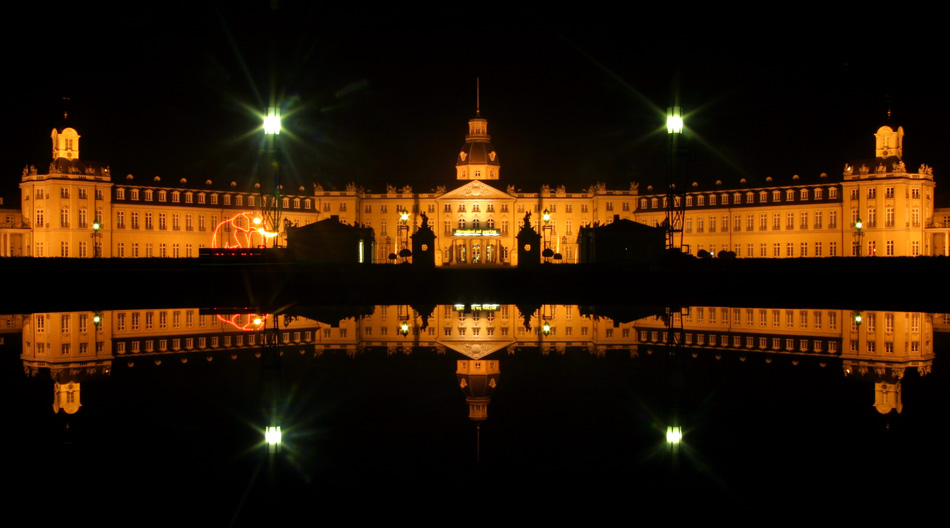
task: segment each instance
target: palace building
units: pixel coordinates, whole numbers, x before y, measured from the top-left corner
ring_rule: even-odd
[[[18,205],[0,203],[0,256],[94,258],[197,257],[201,248],[273,245],[272,236],[285,246],[288,226],[303,226],[334,217],[344,224],[374,229],[373,262],[383,262],[411,247],[410,238],[425,220],[435,233],[434,256],[437,266],[518,265],[517,232],[527,222],[539,235],[547,261],[573,263],[580,261],[578,239],[580,229],[627,219],[654,227],[665,224],[667,191],[632,183],[625,189],[608,189],[602,182],[572,190],[542,186],[538,192],[523,192],[501,179],[501,159],[492,145],[487,122],[477,111],[456,159],[456,185],[418,194],[408,185],[375,194],[352,182],[342,191],[327,191],[317,182],[312,188],[282,189],[278,202],[254,183],[217,181],[213,174],[203,181],[158,177],[146,181],[130,175],[114,177],[107,165],[86,161],[80,157],[80,134],[73,128],[51,131],[52,159],[46,172],[32,165],[23,169]],[[884,126],[877,131],[875,157],[847,164],[840,177],[792,178],[785,183],[766,178],[767,187],[696,181],[676,198],[685,209],[681,226],[683,249],[689,253],[731,251],[739,257],[772,258],[844,256],[906,256],[950,254],[950,209],[935,209],[933,169],[925,165],[910,171],[903,159],[903,129]],[[281,226],[261,225],[264,207],[281,209]]]

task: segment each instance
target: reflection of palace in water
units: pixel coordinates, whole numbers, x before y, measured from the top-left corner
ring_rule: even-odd
[[[282,190],[279,204],[258,186],[245,182],[165,177],[142,178],[131,175],[113,177],[108,166],[80,159],[79,134],[73,127],[52,130],[52,159],[47,170],[27,165],[21,176],[19,202],[0,203],[0,256],[71,257],[198,257],[200,247],[258,246],[279,232],[285,243],[288,225],[303,226],[330,219],[375,230],[375,250],[364,261],[382,262],[410,247],[410,238],[427,218],[435,234],[435,265],[518,264],[516,234],[524,220],[543,237],[543,247],[570,264],[581,259],[577,240],[582,227],[631,220],[650,226],[662,225],[667,215],[667,191],[631,182],[627,188],[609,189],[601,182],[582,189],[543,186],[529,193],[510,183],[500,185],[500,158],[491,143],[487,121],[476,112],[456,158],[454,189],[441,185],[427,192],[417,192],[407,185],[375,192],[352,183],[341,190],[326,190],[321,184]],[[950,254],[950,210],[935,208],[933,169],[926,165],[908,166],[903,158],[904,128],[883,126],[875,134],[875,156],[847,164],[840,176],[762,178],[764,185],[751,186],[746,182],[692,182],[686,192],[675,198],[684,213],[674,221],[687,251],[733,251],[739,257],[773,258],[843,256],[906,256]],[[283,220],[279,226],[259,226],[262,207],[281,210]]]
[[[469,399],[472,419],[484,419],[487,403],[478,395],[496,386],[500,372],[497,351],[513,354],[520,348],[538,349],[544,354],[581,350],[598,357],[614,351],[636,357],[641,351],[651,353],[670,347],[698,354],[733,355],[743,360],[760,355],[767,363],[786,355],[794,364],[809,357],[823,366],[840,360],[844,375],[875,382],[875,406],[882,413],[901,409],[900,381],[908,369],[916,369],[922,376],[930,372],[933,359],[934,315],[914,312],[714,307],[696,307],[655,315],[618,310],[601,310],[565,305],[522,306],[487,304],[434,306],[427,314],[407,305],[376,306],[370,314],[368,309],[310,314],[324,322],[302,316],[208,313],[195,308],[48,313],[33,314],[22,318],[22,358],[26,372],[34,376],[40,369],[49,369],[54,382],[55,410],[78,411],[81,380],[109,375],[114,365],[128,367],[158,365],[170,361],[237,359],[247,354],[258,356],[264,347],[278,347],[282,353],[319,356],[327,352],[340,352],[354,357],[368,349],[385,349],[388,354],[410,354],[415,346],[445,352],[450,349],[466,357],[458,362],[459,384]],[[937,327],[949,326],[940,318]]]

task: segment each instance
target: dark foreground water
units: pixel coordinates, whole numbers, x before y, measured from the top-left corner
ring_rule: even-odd
[[[109,373],[82,380],[81,408],[76,414],[53,413],[50,370],[26,376],[14,333],[6,334],[0,366],[6,415],[5,503],[44,522],[62,518],[98,520],[106,524],[205,523],[212,525],[253,524],[273,516],[285,522],[352,522],[392,520],[475,523],[490,511],[527,519],[584,520],[598,524],[618,521],[616,514],[639,512],[652,520],[689,515],[714,515],[754,521],[763,512],[870,515],[883,504],[919,512],[939,509],[944,493],[933,478],[950,469],[943,431],[950,391],[942,361],[947,345],[946,334],[935,332],[933,371],[924,377],[909,369],[902,381],[903,412],[881,415],[874,407],[874,382],[844,376],[841,357],[751,356],[706,350],[681,350],[672,356],[662,347],[615,348],[599,356],[579,347],[567,347],[563,354],[528,346],[494,353],[500,371],[485,421],[472,421],[456,372],[458,361],[470,359],[455,351],[420,347],[408,353],[370,346],[350,356],[341,350],[286,350],[275,372],[250,350],[218,355],[192,354],[114,362]],[[269,456],[261,442],[269,395],[276,385],[285,440],[280,452]],[[676,421],[685,429],[684,443],[674,452],[665,442],[666,427]]]

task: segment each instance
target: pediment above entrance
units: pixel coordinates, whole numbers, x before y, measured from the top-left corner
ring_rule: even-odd
[[[513,196],[484,183],[476,180],[468,183],[458,188],[448,192],[439,197],[440,200],[451,199],[461,199],[470,200],[474,199],[489,200],[514,200]]]
[[[481,359],[493,353],[506,348],[516,342],[513,340],[497,340],[483,341],[471,339],[460,340],[456,341],[452,340],[441,340],[437,341],[439,344],[456,351],[472,359]]]

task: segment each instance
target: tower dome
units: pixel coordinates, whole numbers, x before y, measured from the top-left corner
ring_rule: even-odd
[[[476,117],[469,120],[469,131],[466,136],[466,140],[457,157],[456,167],[458,180],[498,180],[500,171],[500,163],[496,152],[491,144],[487,128],[487,120],[480,116],[480,110],[476,109]]]

